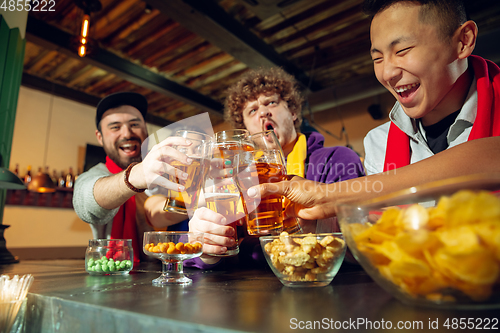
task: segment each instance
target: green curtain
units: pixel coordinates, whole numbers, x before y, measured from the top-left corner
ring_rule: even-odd
[[[18,28],[10,29],[2,16],[0,14],[0,166],[8,169],[9,166],[16,112],[19,90],[21,83],[25,46],[25,39],[22,39]],[[6,190],[2,189],[0,192],[0,225],[3,219],[3,215],[6,196]]]

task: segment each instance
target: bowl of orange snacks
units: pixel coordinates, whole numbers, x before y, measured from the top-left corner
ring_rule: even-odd
[[[435,182],[398,192],[359,204],[339,205],[338,210],[339,223],[349,248],[356,259],[374,281],[395,297],[407,304],[451,308],[491,308],[500,307],[500,196],[496,190],[500,189],[500,174],[479,175],[454,178]]]
[[[146,255],[162,260],[162,275],[152,281],[152,285],[160,287],[171,285],[190,285],[193,281],[183,273],[183,261],[189,259],[201,256],[203,248],[204,237],[204,233],[181,231],[153,231],[149,232],[144,232],[143,241],[143,251]]]
[[[290,234],[283,232],[278,236],[263,236],[259,238],[266,260],[273,272],[283,284],[288,287],[320,287],[328,285],[333,279],[341,267],[345,254],[346,248],[346,244],[341,233],[301,234]]]

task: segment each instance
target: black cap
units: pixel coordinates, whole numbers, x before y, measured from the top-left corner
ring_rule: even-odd
[[[100,121],[104,113],[109,109],[116,108],[120,106],[127,105],[134,107],[141,112],[144,119],[147,113],[148,103],[146,98],[142,95],[138,93],[132,92],[117,92],[109,95],[105,97],[98,103],[96,113],[96,127],[98,127]]]

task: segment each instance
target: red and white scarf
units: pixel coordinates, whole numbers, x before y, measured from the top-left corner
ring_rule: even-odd
[[[137,233],[136,214],[136,204],[135,195],[130,198],[122,205],[120,207],[118,213],[114,216],[111,232],[111,239],[132,239],[132,244],[134,256],[134,264],[139,263],[140,261],[140,252],[141,250]],[[108,157],[106,157],[106,166],[111,173],[116,174],[124,170],[121,168]]]
[[[477,56],[472,55],[469,57],[477,82],[477,89],[478,101],[476,118],[470,133],[468,140],[494,136],[500,136],[500,69],[495,63]],[[388,137],[384,166],[384,172],[411,164],[410,163],[411,156],[410,143],[410,138],[391,121]]]

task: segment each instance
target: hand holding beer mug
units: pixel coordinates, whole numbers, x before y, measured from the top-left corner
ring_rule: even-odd
[[[225,142],[219,143],[215,142],[211,144],[211,153],[209,153],[210,166],[210,170],[207,175],[203,189],[206,204],[209,209],[224,216],[227,226],[234,228],[234,246],[227,246],[227,251],[222,254],[209,254],[213,256],[232,256],[239,253],[237,226],[243,218],[246,222],[246,215],[240,190],[236,184],[234,166],[237,165],[241,145],[237,142],[232,142],[229,148]]]
[[[261,183],[278,182],[286,179],[286,168],[283,154],[280,144],[272,130],[257,133],[248,137],[248,143],[255,149],[252,151],[243,151],[239,156],[239,160],[237,176],[238,185],[245,198],[245,204],[248,215],[247,230],[250,235],[266,235],[279,234],[283,229],[283,197],[280,195],[271,195],[258,201],[254,199],[250,198],[246,195],[248,188]]]
[[[167,211],[188,214],[188,212],[194,212],[198,206],[198,201],[200,197],[201,187],[204,181],[206,173],[208,170],[207,163],[208,165],[207,155],[211,140],[211,137],[203,133],[186,130],[176,131],[175,135],[188,139],[192,144],[188,146],[178,146],[174,147],[186,155],[193,161],[188,166],[177,161],[174,161],[170,164],[188,175],[187,179],[183,180],[175,176],[168,175],[169,180],[180,185],[184,186],[185,190],[181,192],[170,190],[163,210]]]

